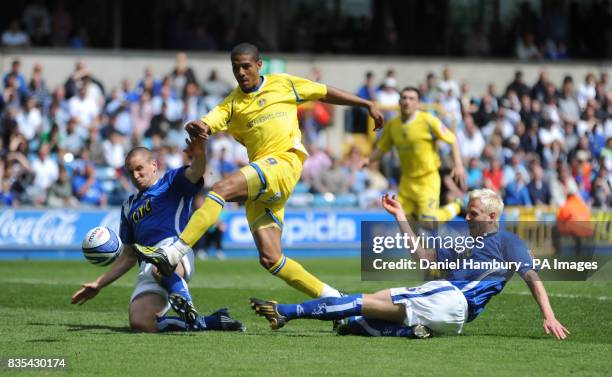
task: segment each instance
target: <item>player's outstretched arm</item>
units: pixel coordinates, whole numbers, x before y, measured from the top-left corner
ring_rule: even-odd
[[[431,261],[436,261],[436,256],[435,251],[428,249],[421,248],[418,244],[414,244],[413,240],[417,239],[408,221],[404,211],[401,206],[401,204],[397,201],[395,196],[389,196],[389,194],[385,194],[382,199],[383,208],[390,214],[394,216],[399,226],[402,233],[407,234],[412,243],[409,247],[415,252],[410,254],[412,260],[414,254],[418,260],[423,259]]]
[[[559,340],[565,339],[571,333],[556,319],[552,308],[550,304],[548,296],[543,284],[537,272],[533,270],[530,270],[524,274],[523,278],[530,289],[533,296],[540,308],[544,319],[543,325],[544,331],[548,334],[552,334]]]
[[[375,124],[375,130],[382,128],[384,122],[384,118],[382,114],[378,109],[375,103],[364,99],[342,90],[331,86],[327,86],[327,95],[319,100],[326,103],[337,105],[341,105],[361,107],[367,108],[370,115],[374,120]]]
[[[191,164],[185,171],[186,178],[191,182],[195,184],[202,178],[205,172],[207,159],[206,152],[206,140],[200,137],[190,136],[189,139],[186,139],[187,147],[185,151],[191,158]]]
[[[137,260],[135,252],[133,250],[131,245],[123,245],[122,253],[106,272],[99,277],[93,282],[84,283],[81,289],[74,293],[71,299],[71,303],[81,305],[96,296],[102,288],[110,284],[126,273],[128,271],[136,264]]]

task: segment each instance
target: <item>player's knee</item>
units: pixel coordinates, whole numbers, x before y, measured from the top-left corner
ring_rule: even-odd
[[[276,258],[266,255],[260,255],[259,260],[260,265],[264,268],[268,270],[274,266],[278,260],[278,258]]]
[[[154,333],[158,332],[156,319],[148,320],[141,318],[130,318],[130,330],[133,332],[150,333]]]

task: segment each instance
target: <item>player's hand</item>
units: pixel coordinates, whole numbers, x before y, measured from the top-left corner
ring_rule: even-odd
[[[565,340],[570,333],[557,319],[553,317],[554,318],[545,319],[543,325],[544,331],[548,334],[553,334],[557,340]]]
[[[378,130],[382,128],[384,123],[384,118],[383,114],[379,111],[375,103],[371,102],[368,108],[369,115],[374,119],[375,125],[374,130]]]
[[[191,158],[202,158],[206,156],[206,140],[201,138],[191,136],[185,139],[187,145],[185,149],[185,153]]]
[[[396,199],[396,195],[390,196],[389,194],[385,194],[382,199],[382,203],[383,207],[387,212],[395,217],[399,221],[405,221],[406,219],[405,213],[400,203]]]
[[[467,190],[467,176],[464,168],[462,167],[455,167],[451,172],[451,177],[463,192]]]
[[[192,139],[199,138],[207,140],[210,133],[210,127],[206,124],[200,120],[194,120],[186,123],[184,127]]]
[[[72,297],[71,302],[73,304],[77,304],[81,305],[87,301],[95,297],[99,292],[101,288],[99,286],[97,282],[93,282],[91,283],[84,283],[81,289],[76,292]]]

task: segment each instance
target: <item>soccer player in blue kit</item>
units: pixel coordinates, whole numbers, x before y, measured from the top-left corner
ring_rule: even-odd
[[[301,318],[325,320],[344,320],[338,330],[340,334],[354,334],[376,336],[401,336],[423,338],[435,334],[460,334],[465,323],[474,320],[493,296],[501,292],[514,271],[502,268],[493,269],[463,268],[464,263],[458,263],[458,268],[450,270],[446,280],[431,281],[414,288],[401,287],[382,290],[373,294],[358,294],[337,298],[326,298],[307,301],[300,304],[284,304],[252,298],[251,305],[256,313],[265,317],[273,329],[278,329],[291,320]],[[412,243],[411,258],[433,262],[448,262],[471,259],[471,264],[496,261],[520,263],[518,273],[527,284],[542,313],[544,331],[560,340],[565,339],[569,332],[555,317],[543,284],[537,272],[531,268],[532,258],[526,246],[516,235],[499,229],[499,217],[503,209],[503,203],[499,195],[487,188],[470,192],[466,218],[472,237],[483,237],[481,245],[464,254],[441,248],[436,250],[426,249]],[[383,198],[383,207],[398,220],[401,231],[414,240],[415,236],[398,201],[385,194]]]
[[[140,266],[136,284],[129,307],[129,321],[131,330],[145,332],[222,330],[229,331],[243,330],[242,324],[229,316],[227,309],[221,309],[208,316],[199,315],[193,304],[187,284],[194,272],[194,258],[193,251],[185,254],[174,273],[168,276],[162,276],[152,264],[140,261],[132,246],[135,243],[160,246],[170,244],[176,240],[188,221],[193,197],[202,189],[206,160],[206,144],[201,140],[188,140],[187,152],[191,155],[191,165],[167,171],[160,179],[158,175],[157,162],[149,149],[142,147],[136,147],[129,152],[125,160],[125,165],[134,186],[138,189],[138,193],[130,196],[122,206],[120,229],[120,237],[123,243],[122,253],[109,270],[92,282],[86,283],[72,297],[72,304],[82,304],[97,295],[102,288],[110,284],[126,273],[139,261]],[[165,316],[170,306],[178,313],[179,317]]]

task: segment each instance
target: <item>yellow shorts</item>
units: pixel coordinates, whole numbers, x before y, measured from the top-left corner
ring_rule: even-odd
[[[439,203],[441,184],[440,176],[438,171],[434,171],[420,177],[402,177],[399,187],[398,199],[407,216],[419,221],[436,220],[437,218],[435,214],[439,207]]]
[[[251,163],[240,170],[247,180],[248,188],[248,199],[245,204],[248,223],[252,232],[269,227],[276,227],[282,231],[284,220],[284,210],[286,202],[293,191],[301,175],[302,169],[302,161],[297,153],[289,151],[272,154]]]

